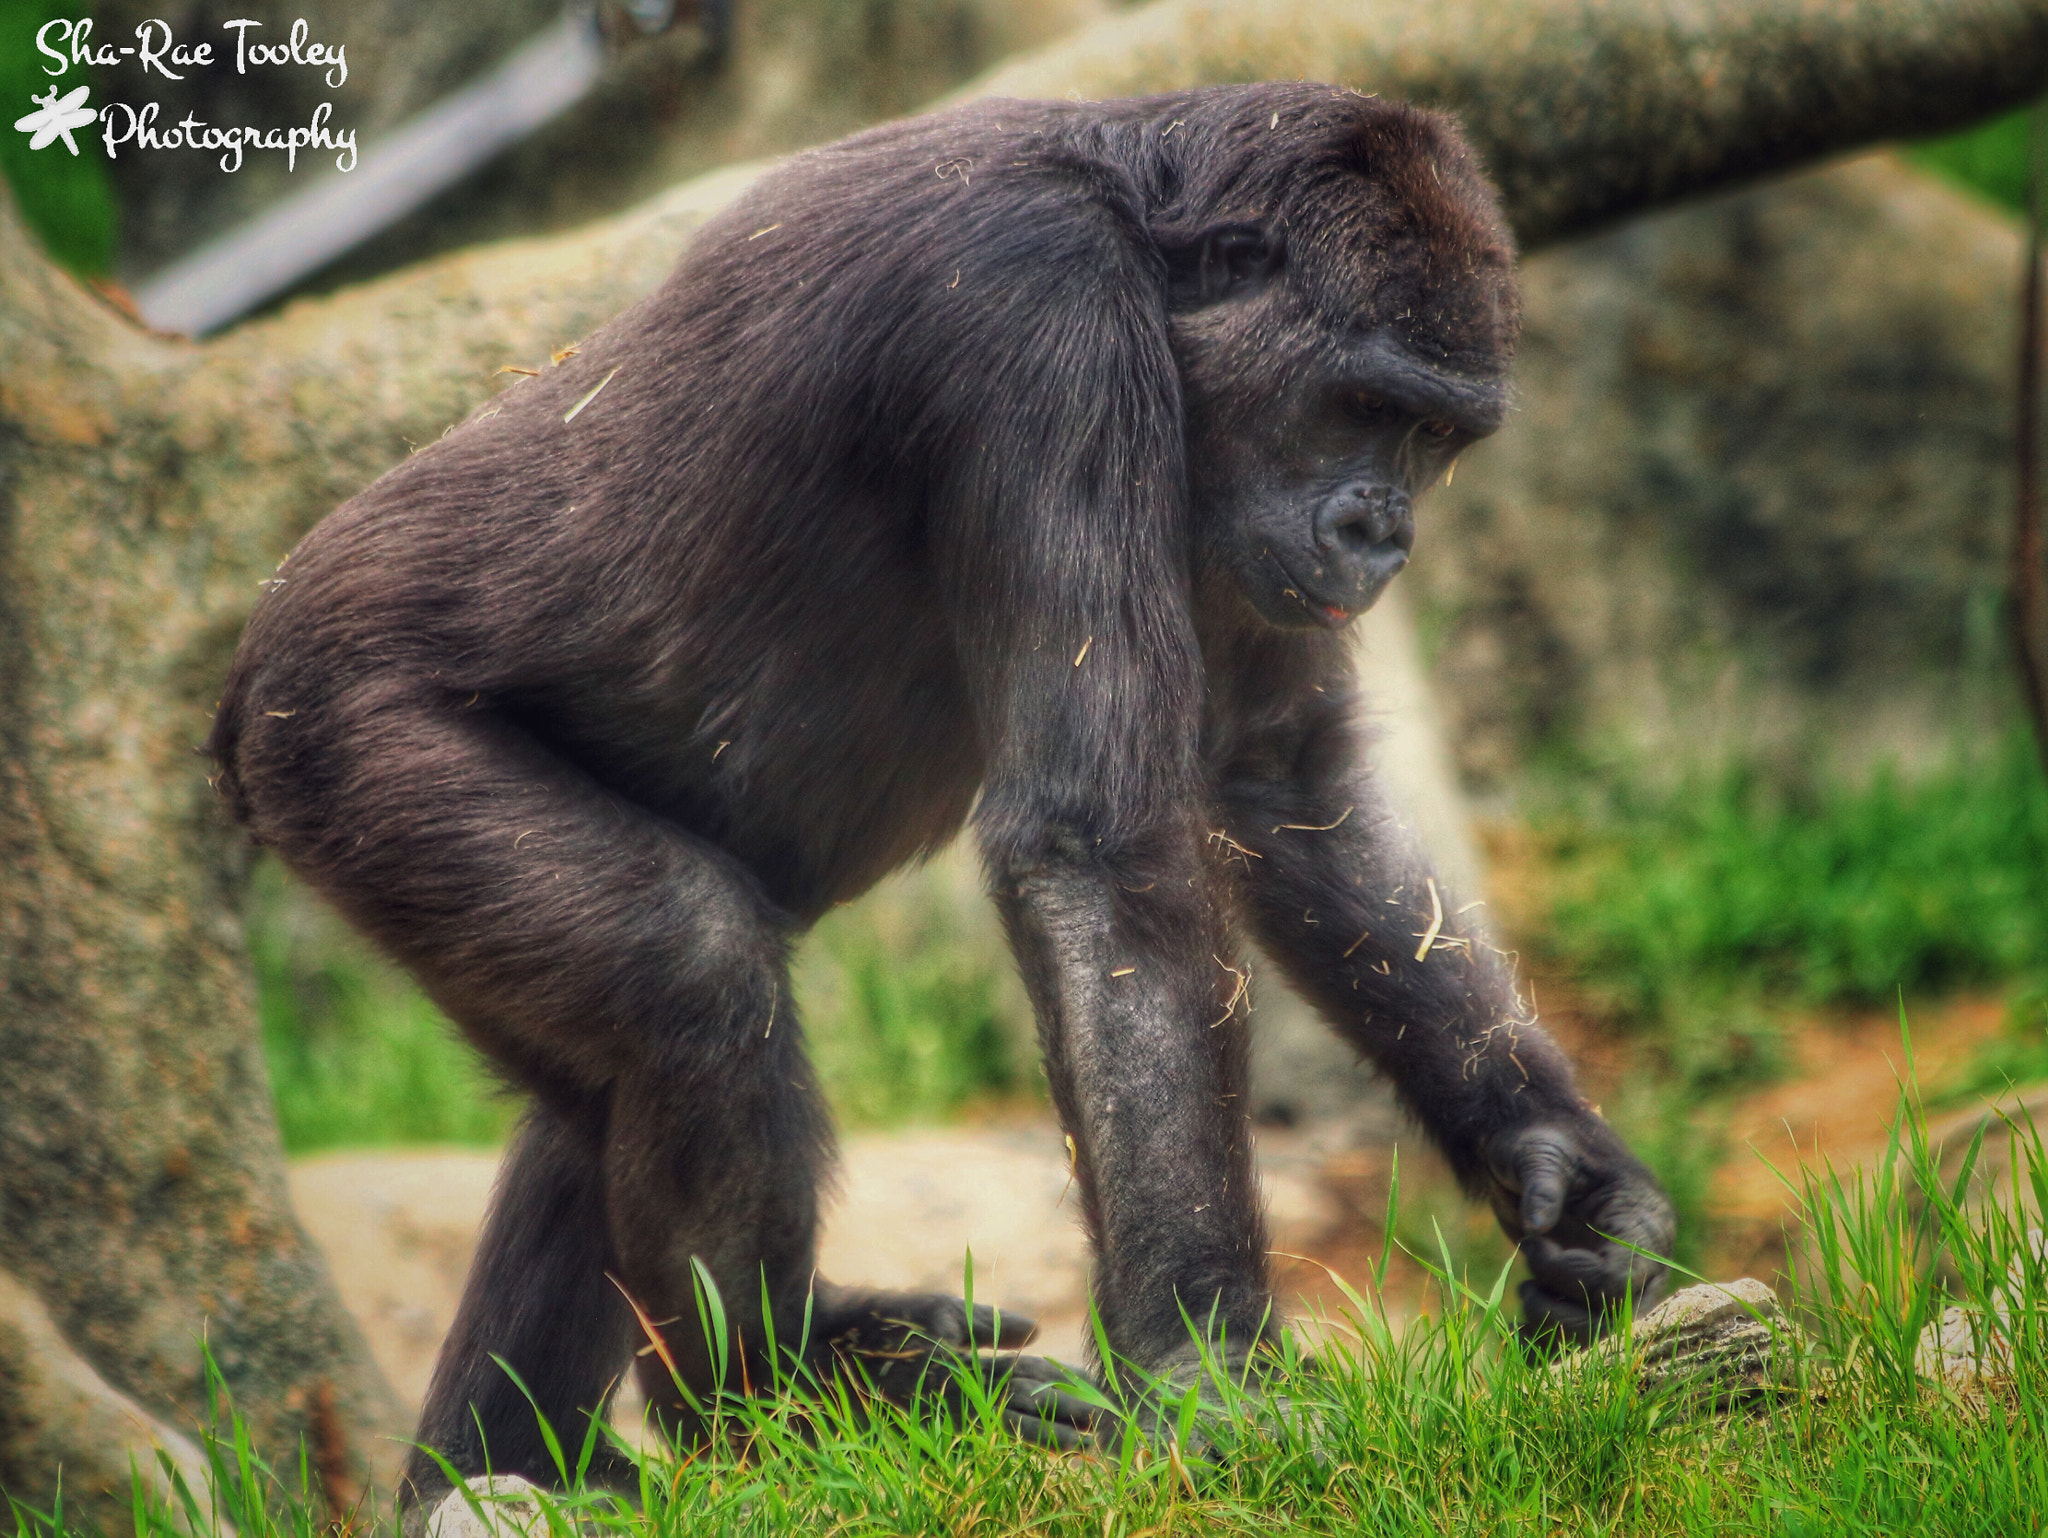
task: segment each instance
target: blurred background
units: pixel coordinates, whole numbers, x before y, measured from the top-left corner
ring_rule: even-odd
[[[1590,1093],[1658,1170],[1681,1207],[1680,1259],[1709,1275],[1769,1274],[1782,1263],[1783,1171],[1818,1153],[1847,1164],[1881,1147],[1908,1045],[1936,1116],[2048,1083],[2048,788],[2013,685],[2001,609],[2013,483],[2011,423],[2028,124],[2018,115],[1644,218],[1531,259],[1516,416],[1430,502],[1401,600],[1372,622],[1363,665],[1414,822],[1519,958],[1544,1019],[1580,1060]],[[827,1270],[939,1286],[973,1243],[981,1284],[1077,1338],[1083,1265],[1025,1003],[968,854],[957,849],[828,918],[801,950],[799,1002],[849,1149]],[[459,246],[581,224],[713,166],[792,150],[922,106],[997,62],[1115,9],[1099,0],[721,0],[698,9],[602,12],[611,48],[583,99],[262,305],[353,283]],[[257,868],[246,914],[269,1068],[299,1204],[401,1394],[416,1395],[455,1294],[498,1144],[519,1109],[419,993],[274,864]],[[1257,1111],[1279,1246],[1290,1290],[1323,1297],[1318,1263],[1362,1280],[1376,1253],[1398,1159],[1401,1243],[1489,1269],[1507,1254],[1489,1215],[1468,1210],[1378,1086],[1256,965]],[[304,0],[312,37],[347,41],[349,80],[332,91],[310,70],[193,75],[186,104],[217,121],[295,123],[328,99],[369,144],[479,80],[563,15],[552,0],[425,8],[395,0]],[[267,154],[224,176],[209,157],[32,154],[10,134],[0,164],[46,248],[73,271],[129,295],[307,181]],[[72,6],[0,0],[0,36],[89,12],[108,36],[160,16],[181,36],[212,36],[245,6],[139,0]],[[41,87],[33,52],[0,53],[0,101]],[[909,1204],[924,1226],[913,1238],[878,1216]],[[1389,1288],[1413,1288],[1419,1273],[1397,1257]]]

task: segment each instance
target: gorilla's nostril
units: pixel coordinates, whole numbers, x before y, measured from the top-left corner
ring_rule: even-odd
[[[1313,536],[1316,555],[1335,569],[1335,579],[1351,587],[1377,587],[1401,566],[1414,540],[1414,527],[1408,499],[1401,491],[1383,485],[1352,485],[1325,499],[1314,513]]]
[[[1333,530],[1338,547],[1348,553],[1355,554],[1365,551],[1375,542],[1373,520],[1369,514],[1362,511],[1355,516],[1337,520]]]

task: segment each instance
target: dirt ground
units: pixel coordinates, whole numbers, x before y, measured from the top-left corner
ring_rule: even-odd
[[[1069,1185],[1063,1138],[1053,1121],[1033,1118],[979,1126],[919,1129],[849,1137],[822,1242],[819,1266],[826,1275],[884,1286],[959,1292],[971,1250],[976,1296],[1039,1320],[1039,1351],[1077,1363],[1084,1356],[1086,1251]],[[496,1155],[472,1150],[411,1148],[326,1154],[293,1162],[290,1181],[298,1213],[331,1262],[341,1294],[365,1330],[373,1353],[401,1395],[416,1404],[426,1389],[435,1352],[453,1314],[496,1170]],[[1311,1252],[1346,1227],[1344,1210],[1325,1184],[1324,1172],[1340,1154],[1311,1131],[1287,1131],[1263,1137],[1260,1157],[1275,1248]]]
[[[1087,1261],[1059,1130],[1049,1117],[1024,1111],[979,1124],[850,1136],[819,1255],[824,1274],[890,1287],[957,1291],[971,1250],[976,1296],[1038,1319],[1040,1351],[1073,1362],[1084,1358]],[[396,1389],[416,1404],[458,1297],[498,1162],[489,1151],[417,1148],[337,1153],[296,1160],[290,1173],[296,1209],[331,1261],[341,1291]],[[1896,1015],[1879,1012],[1808,1024],[1791,1042],[1795,1066],[1786,1078],[1711,1111],[1729,1151],[1711,1190],[1717,1234],[1709,1274],[1772,1276],[1783,1257],[1782,1226],[1792,1210],[1781,1178],[1822,1157],[1845,1169],[1881,1152],[1895,1111],[1902,1054]],[[1331,1122],[1259,1133],[1259,1163],[1267,1194],[1277,1290],[1291,1315],[1338,1317],[1348,1305],[1333,1273],[1366,1292],[1378,1258],[1394,1144],[1355,1123]],[[2004,1007],[1993,999],[1967,998],[1915,1009],[1913,1041],[1920,1082],[1936,1086],[2002,1027]],[[1490,1243],[1490,1218],[1460,1202],[1443,1164],[1413,1136],[1399,1139],[1403,1211]],[[1612,1043],[1573,1040],[1592,1087],[1626,1068],[1626,1054]],[[1416,1304],[1423,1273],[1400,1256],[1390,1271],[1386,1307],[1397,1316]],[[1577,1035],[1568,1010],[1551,1011],[1561,1035]]]

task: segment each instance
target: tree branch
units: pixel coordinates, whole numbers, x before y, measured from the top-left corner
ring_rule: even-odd
[[[1457,0],[1415,6],[1280,0],[1249,7],[1233,0],[1161,0],[994,72],[965,95],[1108,97],[1166,88],[1262,78],[1325,80],[1457,111],[1500,185],[1519,238],[1530,249],[1649,207],[1878,141],[1941,132],[2033,98],[2048,81],[2048,7],[2035,0]]]

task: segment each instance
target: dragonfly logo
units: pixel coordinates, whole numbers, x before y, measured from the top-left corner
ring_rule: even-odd
[[[14,125],[17,130],[31,135],[30,150],[42,150],[60,137],[71,154],[76,157],[80,151],[72,136],[73,130],[85,127],[96,121],[99,115],[97,109],[83,105],[90,92],[90,86],[77,87],[60,99],[53,85],[44,96],[31,96],[31,101],[38,104],[38,109],[17,120]]]

